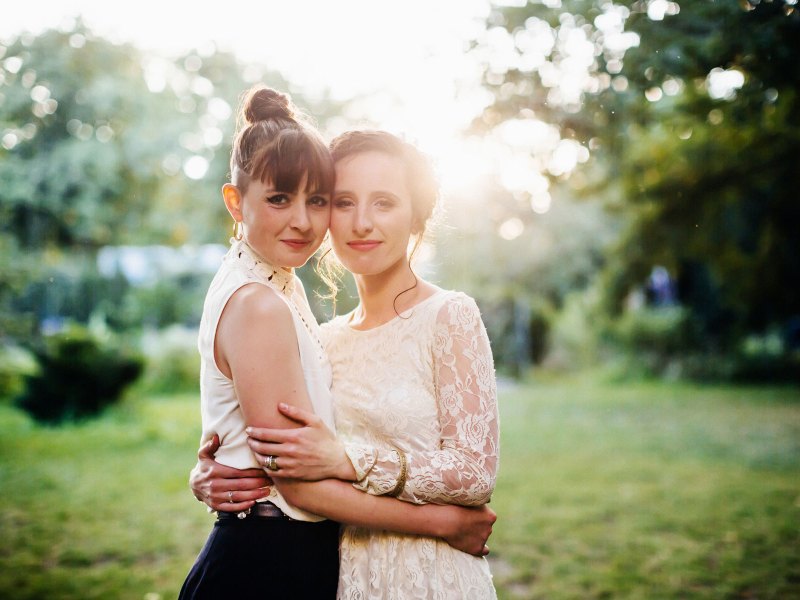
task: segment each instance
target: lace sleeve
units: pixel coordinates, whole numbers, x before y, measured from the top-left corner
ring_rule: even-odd
[[[398,498],[409,502],[469,505],[480,505],[488,501],[494,488],[499,449],[499,422],[493,361],[489,341],[477,306],[473,300],[462,294],[447,301],[438,314],[433,343],[433,357],[441,439],[437,451],[407,453],[407,482]],[[350,445],[348,452],[359,478],[356,487],[373,494],[385,494],[394,489],[400,470],[397,454],[393,449]]]

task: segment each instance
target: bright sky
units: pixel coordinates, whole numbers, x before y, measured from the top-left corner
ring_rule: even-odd
[[[0,39],[26,31],[36,33],[46,28],[67,26],[79,13],[94,32],[113,40],[127,41],[169,56],[213,43],[220,49],[231,50],[243,60],[263,64],[282,73],[306,94],[328,89],[340,100],[362,95],[368,99],[355,105],[353,118],[367,118],[392,131],[403,132],[431,152],[440,155],[456,132],[462,129],[490,99],[479,85],[481,71],[475,60],[466,56],[468,42],[482,33],[489,8],[487,0],[408,0],[389,2],[381,0],[269,0],[258,2],[238,0],[210,3],[145,0],[123,4],[106,0],[40,0],[16,3],[0,22]]]
[[[561,140],[557,129],[531,118],[515,119],[504,124],[492,138],[464,140],[460,133],[492,98],[481,86],[482,67],[475,55],[468,52],[470,42],[480,38],[486,43],[482,56],[493,70],[520,60],[516,48],[525,48],[528,63],[518,63],[522,71],[537,68],[556,44],[563,46],[569,60],[562,61],[560,69],[539,73],[550,81],[555,102],[577,101],[588,84],[587,65],[592,63],[594,48],[579,27],[558,42],[548,24],[536,20],[523,35],[513,38],[502,28],[486,31],[489,0],[281,0],[228,0],[211,4],[164,0],[141,0],[135,3],[113,3],[106,0],[38,0],[15,3],[0,21],[0,40],[26,31],[37,33],[48,27],[68,27],[79,14],[97,34],[169,56],[215,44],[217,48],[235,52],[243,61],[258,63],[281,72],[307,95],[327,89],[338,99],[361,98],[350,106],[343,128],[361,120],[406,136],[435,158],[445,195],[472,196],[481,201],[480,185],[486,175],[498,174],[507,190],[528,194],[534,212],[545,213],[551,206],[545,170],[558,177],[589,157],[587,150],[571,140]],[[510,239],[520,234],[520,223],[510,223],[499,233]],[[621,18],[610,11],[606,27],[621,29]],[[534,157],[544,152],[546,162]]]

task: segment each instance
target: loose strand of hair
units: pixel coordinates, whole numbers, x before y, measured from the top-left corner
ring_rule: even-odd
[[[423,240],[423,232],[420,232],[417,236],[409,256],[409,269],[414,279],[414,284],[410,287],[400,292],[393,300],[393,309],[395,313],[399,318],[404,319],[410,318],[411,317],[403,317],[398,311],[396,307],[396,303],[400,296],[418,287],[419,281],[417,276],[411,264],[415,254],[421,245]]]
[[[393,309],[398,318],[405,319],[411,318],[412,314],[407,317],[403,317],[397,309],[396,304],[398,299],[404,294],[417,288],[419,284],[419,280],[416,274],[409,263],[409,269],[414,279],[414,284],[408,288],[402,291],[396,295],[393,301]]]
[[[329,256],[332,251],[332,247],[328,247],[316,260],[315,269],[320,278],[328,288],[328,293],[315,292],[321,301],[330,301],[332,306],[332,313],[331,318],[336,317],[337,299],[339,288],[339,283],[343,269],[340,263],[336,262]]]

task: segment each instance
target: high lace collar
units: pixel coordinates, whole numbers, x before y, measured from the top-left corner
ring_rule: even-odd
[[[288,271],[280,267],[274,266],[262,257],[251,247],[243,240],[239,240],[231,239],[232,244],[230,255],[234,260],[241,261],[244,267],[260,279],[265,281],[282,293],[289,296],[294,292],[295,282],[293,271]]]

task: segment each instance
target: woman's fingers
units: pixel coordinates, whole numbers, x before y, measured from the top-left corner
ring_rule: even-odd
[[[206,442],[198,451],[198,459],[213,459],[216,452],[220,446],[220,441],[218,435],[214,434],[211,439]]]
[[[220,464],[215,462],[209,469],[210,477],[216,479],[223,479],[262,478],[265,476],[263,470],[256,468],[251,468],[242,470]]]
[[[315,413],[284,403],[279,403],[278,410],[285,416],[294,421],[303,425],[312,425],[318,418]]]
[[[211,494],[216,495],[226,494],[230,491],[249,491],[257,494],[259,490],[265,489],[271,484],[271,480],[264,475],[262,470],[262,477],[243,478],[219,480],[212,481],[211,486]],[[255,495],[254,500],[262,496]]]
[[[248,444],[253,452],[263,456],[281,456],[287,449],[286,445],[282,444],[271,443],[258,441],[252,438],[248,438]]]
[[[207,504],[213,509],[228,512],[236,512],[245,510],[253,505],[256,501],[269,495],[270,487],[266,486],[255,489],[235,489],[213,492],[208,499]]]
[[[252,439],[267,443],[285,443],[293,439],[295,429],[277,429],[253,427],[248,427],[246,430],[246,434]]]

